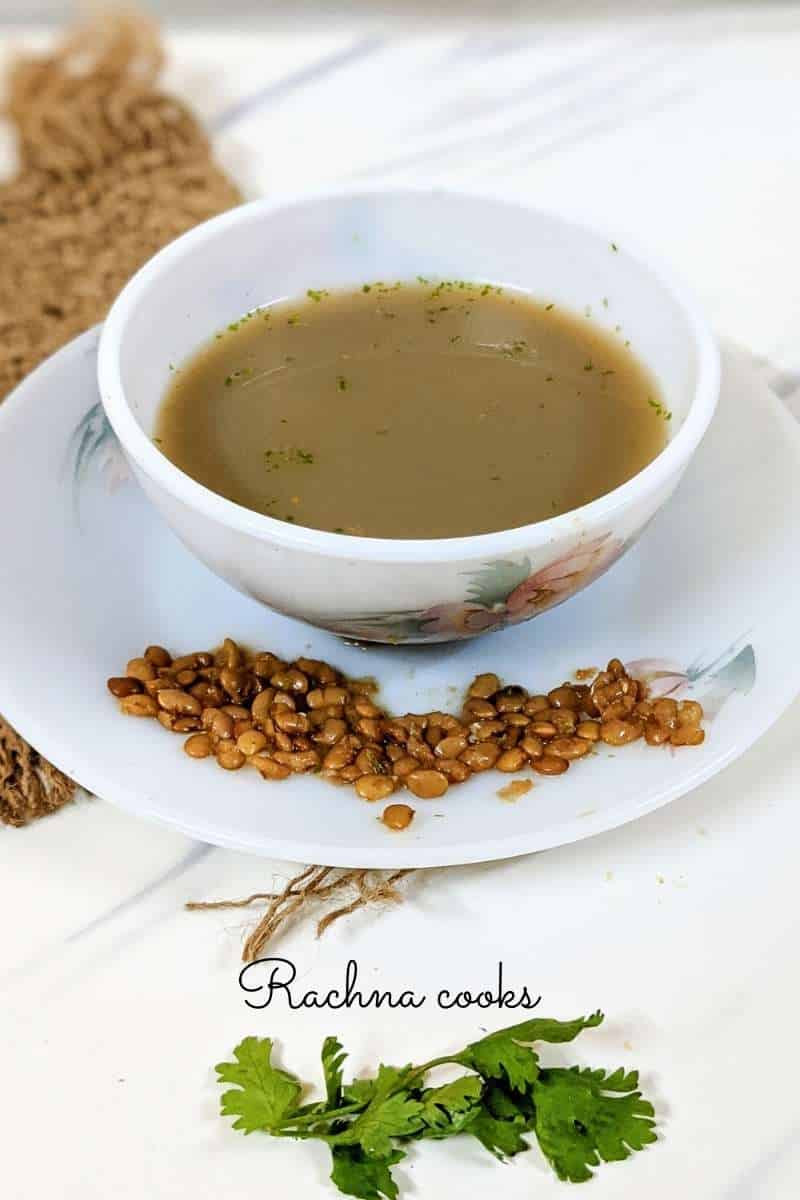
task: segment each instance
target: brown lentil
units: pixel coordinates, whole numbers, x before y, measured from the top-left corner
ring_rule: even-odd
[[[556,708],[566,708],[576,710],[579,708],[579,698],[575,688],[565,683],[564,685],[549,692],[547,697],[551,707]]]
[[[544,751],[543,741],[540,737],[533,735],[528,735],[519,743],[520,747],[528,757],[532,759],[539,758],[543,755]]]
[[[128,663],[125,672],[126,676],[137,680],[142,683],[156,678],[157,673],[156,668],[153,664],[142,657],[131,659]]]
[[[517,747],[505,751],[499,756],[495,764],[496,769],[505,772],[515,772],[521,769],[527,765],[528,760],[524,752],[521,748]]]
[[[453,759],[457,758],[467,747],[467,738],[462,735],[453,735],[445,737],[438,741],[434,751],[437,758]]]
[[[382,774],[363,774],[355,783],[355,790],[360,797],[369,802],[374,802],[386,799],[394,790],[394,781],[389,777]]]
[[[134,693],[123,697],[120,702],[121,710],[127,715],[150,718],[155,717],[158,711],[157,701],[151,696],[141,693]]]
[[[444,774],[450,783],[458,783],[465,782],[469,777],[471,773],[469,768],[465,763],[455,759],[440,759],[437,763],[437,770]]]
[[[128,677],[112,677],[107,682],[107,687],[110,693],[117,698],[121,699],[141,692],[141,685],[138,680]]]
[[[533,760],[532,765],[534,770],[541,774],[550,776],[565,773],[569,766],[569,762],[564,758],[549,754],[545,754],[540,758]]]
[[[276,751],[273,756],[276,761],[290,767],[292,771],[300,773],[317,768],[320,762],[318,753],[314,750],[292,752]]]
[[[414,811],[410,806],[403,804],[393,804],[388,806],[384,811],[381,818],[382,822],[389,828],[398,831],[405,829],[411,824],[414,816]]]
[[[207,758],[212,752],[211,740],[208,734],[196,733],[186,739],[183,747],[186,754],[193,758]]]
[[[180,689],[163,689],[158,692],[157,697],[158,705],[170,713],[184,715],[200,716],[202,712],[202,706],[197,698]]]
[[[217,750],[216,759],[219,766],[226,770],[232,771],[240,769],[246,763],[246,756],[235,746],[230,746],[224,745]]]
[[[464,763],[474,772],[487,770],[494,766],[500,755],[500,747],[491,742],[485,742],[478,745],[468,747],[460,757],[460,761]]]
[[[641,724],[620,719],[613,719],[603,723],[601,730],[601,738],[607,745],[618,746],[627,744],[638,739],[642,733]]]
[[[590,741],[577,737],[557,737],[548,744],[548,753],[570,760],[578,759],[589,753],[591,746]]]
[[[411,772],[405,779],[406,785],[415,796],[422,799],[433,799],[444,795],[449,786],[447,777],[441,771],[428,769],[421,769]]]
[[[173,716],[172,730],[177,733],[184,733],[199,729],[203,726],[200,717],[186,716]]]
[[[236,743],[238,749],[244,754],[249,757],[265,749],[267,745],[267,738],[263,733],[254,729],[243,732],[238,736]]]
[[[489,719],[493,718],[497,715],[495,707],[486,700],[474,698],[467,701],[464,705],[463,710],[465,715],[468,720],[481,719]]]
[[[498,676],[492,673],[486,673],[476,677],[468,688],[467,694],[469,698],[475,698],[488,700],[493,694],[499,690],[501,686],[501,682]]]
[[[168,651],[163,647],[156,645],[151,645],[146,648],[144,654],[144,658],[150,663],[157,668],[169,668],[172,664],[172,659]]]
[[[251,764],[255,766],[263,778],[271,780],[280,780],[288,778],[291,772],[289,767],[266,755],[256,754],[249,760]]]

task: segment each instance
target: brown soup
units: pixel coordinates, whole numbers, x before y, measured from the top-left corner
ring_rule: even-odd
[[[520,293],[483,284],[418,282],[411,284],[371,284],[351,292],[310,291],[303,301],[254,310],[222,332],[175,373],[158,416],[155,442],[180,469],[223,497],[277,519],[332,532],[387,538],[455,537],[512,528],[567,512],[614,489],[646,466],[665,446],[669,416],[647,371],[618,334],[610,333],[591,321]]]

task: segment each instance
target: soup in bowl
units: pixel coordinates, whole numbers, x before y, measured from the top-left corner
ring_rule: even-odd
[[[100,344],[99,381],[105,409],[140,484],[190,550],[239,590],[281,612],[347,637],[380,642],[428,642],[470,637],[536,616],[586,586],[622,555],[674,489],[713,416],[718,390],[718,357],[711,334],[690,300],[659,270],[624,244],[535,210],[466,194],[395,189],[257,202],[201,225],[160,252],[127,285],[109,313]]]

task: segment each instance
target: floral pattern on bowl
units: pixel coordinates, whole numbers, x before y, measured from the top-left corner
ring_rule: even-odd
[[[579,541],[570,551],[533,572],[527,555],[518,562],[500,560],[486,563],[481,570],[469,573],[463,601],[446,603],[418,611],[357,616],[335,621],[335,631],[353,639],[397,641],[429,637],[436,640],[468,638],[526,620],[564,601],[588,584],[616,560],[625,548],[625,543],[608,533],[590,540]]]

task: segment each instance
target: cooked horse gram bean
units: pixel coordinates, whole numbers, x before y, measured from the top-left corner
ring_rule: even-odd
[[[399,831],[407,828],[412,822],[414,815],[414,811],[410,806],[403,804],[391,804],[385,809],[382,815],[381,819],[384,824],[391,829]]]
[[[492,768],[510,774],[532,767],[539,775],[562,775],[574,761],[587,756],[596,742],[618,747],[642,739],[647,746],[693,747],[704,742],[703,708],[696,700],[646,699],[646,685],[630,677],[618,658],[596,674],[590,685],[564,683],[546,693],[531,694],[516,685],[503,687],[497,674],[480,674],[467,690],[461,719],[440,711],[390,716],[374,700],[374,681],[347,679],[327,664],[306,658],[289,663],[266,651],[251,657],[229,638],[217,653],[201,651],[173,659],[165,648],[153,645],[126,665],[137,674],[112,677],[106,684],[125,714],[156,719],[168,731],[187,734],[183,750],[191,758],[215,757],[221,767],[231,772],[251,764],[265,780],[282,780],[294,773],[316,772],[332,783],[354,786],[358,796],[371,803],[386,799],[401,786],[422,799],[436,799],[453,786]],[[406,828],[413,816],[412,808],[390,804],[380,819],[395,829]],[[522,794],[531,781],[519,781],[512,795]]]
[[[185,753],[193,758],[204,758],[209,756],[212,752],[212,744],[211,739],[208,734],[196,733],[186,739],[184,746]]]
[[[235,746],[223,745],[218,750],[216,755],[219,766],[227,770],[237,770],[244,766],[247,760],[245,755]]]
[[[202,708],[199,700],[181,689],[165,689],[159,691],[157,696],[158,704],[169,713],[191,716],[201,716]]]
[[[433,799],[442,796],[448,789],[449,785],[447,777],[441,771],[429,769],[422,769],[411,772],[405,779],[406,786],[420,799]]]
[[[564,773],[569,768],[569,763],[565,758],[552,755],[548,753],[537,759],[533,760],[532,765],[534,770],[543,775],[556,775]]]
[[[138,680],[128,677],[113,677],[108,679],[107,686],[109,692],[117,698],[121,699],[141,692],[141,685]]]
[[[291,773],[290,768],[284,764],[278,762],[269,756],[257,754],[250,761],[265,779],[280,780],[288,778]]]
[[[155,717],[158,711],[157,701],[151,696],[140,693],[125,695],[121,700],[120,708],[125,714],[140,717]]]
[[[370,802],[386,799],[394,790],[394,784],[391,778],[380,774],[365,774],[355,781],[355,789],[360,797]]]

